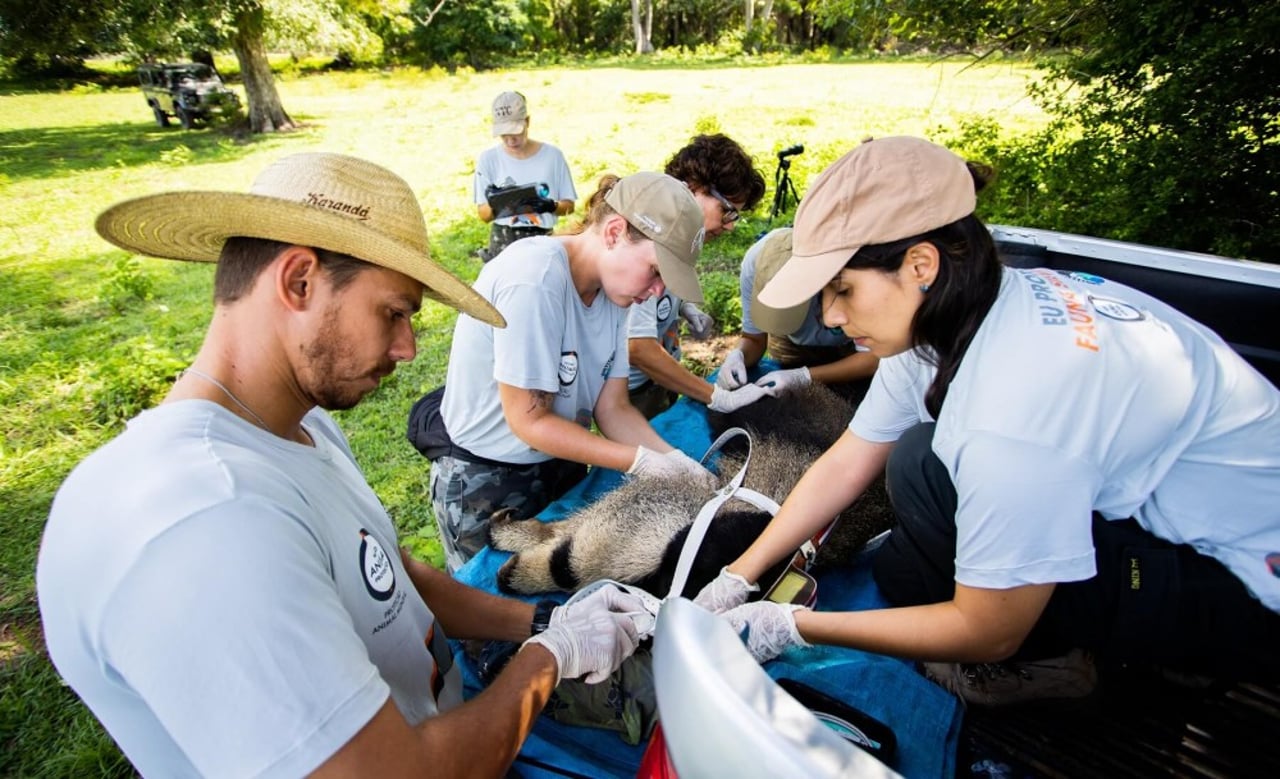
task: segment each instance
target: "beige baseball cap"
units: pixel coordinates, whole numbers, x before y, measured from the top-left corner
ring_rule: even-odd
[[[976,188],[965,161],[949,150],[918,137],[868,139],[824,170],[809,188],[796,211],[792,255],[759,293],[760,302],[778,309],[806,302],[823,288],[861,247],[904,239],[933,230],[972,214],[976,206]]]
[[[695,267],[703,245],[705,235],[703,211],[685,183],[670,176],[654,172],[640,172],[619,179],[606,195],[605,202],[647,237],[654,241],[660,272],[665,285],[681,298],[696,303],[704,302]]]
[[[784,308],[775,308],[760,302],[759,297],[761,291],[791,257],[793,228],[780,228],[769,233],[765,238],[755,262],[752,286],[752,305],[750,314],[752,323],[764,332],[779,336],[789,335],[799,330],[808,311],[811,299],[807,299],[797,305]]]
[[[499,94],[492,103],[492,135],[496,137],[502,135],[514,135],[523,132],[528,115],[527,101],[521,93],[513,91],[507,91]]]

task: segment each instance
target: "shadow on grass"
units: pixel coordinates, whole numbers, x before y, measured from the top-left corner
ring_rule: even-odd
[[[166,161],[176,164],[234,161],[250,153],[265,136],[253,136],[233,126],[218,126],[185,131],[177,127],[161,128],[152,123],[132,122],[74,127],[53,127],[0,131],[0,167],[9,181],[50,178],[115,168],[123,168]]]

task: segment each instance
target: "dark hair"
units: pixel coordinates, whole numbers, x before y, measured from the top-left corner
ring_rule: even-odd
[[[280,253],[293,244],[265,239],[238,236],[229,238],[224,244],[215,270],[214,289],[214,303],[231,303],[240,299],[251,289],[255,279]],[[310,246],[316,254],[322,268],[328,276],[336,291],[345,287],[361,272],[374,265],[346,254]]]
[[[601,222],[609,216],[618,212],[605,201],[607,194],[620,179],[616,174],[607,173],[602,175],[598,182],[596,191],[587,198],[584,209],[585,215],[583,221],[566,232],[570,234],[580,234],[588,228]],[[635,242],[648,238],[627,220],[628,230],[628,240]]]
[[[692,138],[690,143],[675,153],[666,164],[664,172],[694,188],[714,188],[727,199],[735,203],[741,203],[743,212],[752,209],[762,200],[765,190],[765,182],[761,173],[753,167],[752,159],[738,143],[723,134],[702,134]]]
[[[912,322],[912,342],[937,368],[936,376],[925,396],[925,406],[934,418],[938,418],[949,387],[973,338],[996,299],[1002,278],[1002,266],[989,230],[974,214],[919,235],[893,242],[862,247],[844,266],[851,269],[875,269],[887,273],[894,273],[902,266],[908,248],[926,241],[936,248],[940,257],[938,272]],[[976,163],[967,163],[977,191],[981,191],[993,177],[992,168]]]

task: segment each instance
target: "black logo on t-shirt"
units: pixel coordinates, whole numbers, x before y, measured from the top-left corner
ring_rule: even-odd
[[[579,359],[577,353],[570,351],[561,354],[558,370],[558,378],[561,386],[567,386],[573,384],[576,380],[579,369]]]
[[[656,317],[659,322],[664,321],[670,317],[672,308],[672,299],[670,295],[664,294],[657,303],[656,308]]]
[[[359,562],[366,587],[370,595],[377,600],[382,601],[388,600],[395,592],[395,574],[391,559],[376,538],[366,530],[361,529],[360,534]]]

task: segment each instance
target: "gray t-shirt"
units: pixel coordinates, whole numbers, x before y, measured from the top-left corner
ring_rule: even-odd
[[[131,421],[126,431],[80,464],[57,493],[46,528],[37,569],[38,598],[53,662],[144,776],[301,776],[313,771],[364,727],[390,696],[410,725],[460,702],[461,684],[442,632],[401,564],[395,528],[354,461],[340,430],[328,415],[315,409],[302,420],[314,447],[273,436],[207,400],[182,400],[147,411]]]
[[[475,454],[501,462],[527,464],[545,461],[551,457],[528,446],[512,432],[502,411],[498,383],[554,394],[553,412],[588,429],[593,421],[595,405],[608,379],[626,378],[629,368],[626,344],[627,308],[616,306],[600,291],[588,307],[576,292],[563,243],[552,237],[533,237],[516,242],[482,269],[473,287],[505,316],[507,328],[494,328],[462,313],[456,322],[441,413],[453,442]]]
[[[850,343],[850,339],[838,328],[829,328],[823,325],[821,319],[821,295],[815,295],[809,302],[809,307],[802,325],[796,332],[785,337],[797,345],[823,347],[844,346]],[[766,235],[751,246],[745,254],[740,269],[740,291],[742,311],[742,333],[758,335],[765,333],[752,322],[751,311],[753,301],[752,290],[754,282],[756,264],[769,235]]]
[[[663,295],[649,298],[646,302],[633,304],[630,308],[628,324],[628,338],[656,338],[664,350],[679,362],[681,355],[679,329],[680,318],[679,311],[681,299],[668,290]],[[637,367],[631,366],[627,389],[633,390],[643,385],[651,378]]]
[[[553,145],[541,142],[538,152],[526,159],[514,158],[497,145],[483,151],[477,160],[473,184],[473,199],[477,206],[487,202],[485,191],[491,184],[498,187],[544,183],[548,186],[548,197],[554,201],[567,200],[574,201],[578,198],[569,168],[561,151]],[[557,216],[552,213],[526,214],[496,219],[494,223],[520,227],[538,227],[551,230],[557,222]]]

